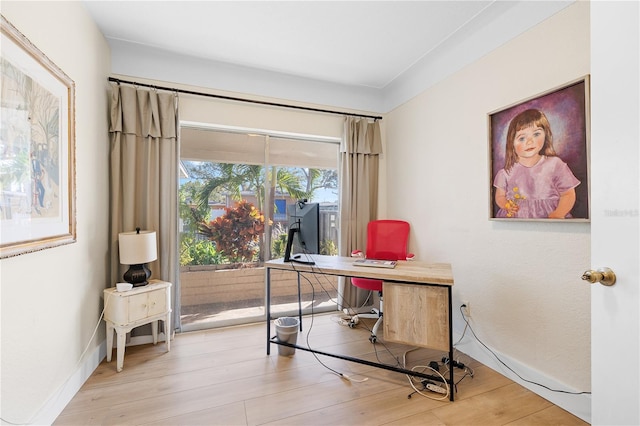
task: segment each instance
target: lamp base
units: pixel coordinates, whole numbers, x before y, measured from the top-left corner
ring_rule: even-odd
[[[146,264],[138,264],[136,265],[130,265],[129,271],[128,269],[123,276],[123,278],[126,282],[131,283],[133,287],[137,287],[144,286],[148,284],[148,280],[151,275],[151,271],[146,267]]]

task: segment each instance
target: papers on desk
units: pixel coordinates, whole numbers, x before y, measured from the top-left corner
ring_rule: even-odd
[[[384,268],[395,268],[397,261],[386,260],[366,259],[358,259],[354,261],[354,265],[359,266],[375,267]]]

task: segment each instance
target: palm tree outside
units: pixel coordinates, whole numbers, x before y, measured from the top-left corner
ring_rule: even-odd
[[[183,161],[182,165],[188,177],[184,178],[180,186],[181,254],[182,317],[184,322],[195,322],[215,319],[233,312],[246,312],[249,317],[255,309],[263,309],[264,275],[261,266],[263,261],[283,256],[288,228],[286,206],[302,199],[313,201],[316,192],[337,191],[337,172],[333,170],[239,164]],[[335,305],[335,293],[305,288],[302,299]],[[337,229],[330,230],[320,247],[324,254],[337,254]],[[288,293],[282,293],[278,301],[285,304],[294,302],[297,293],[295,285],[288,285]],[[337,202],[325,206],[324,215],[333,219],[325,222],[337,224]],[[191,296],[191,283],[196,276],[203,283],[197,294]],[[219,325],[227,325],[222,320]],[[228,284],[227,279],[235,280]]]

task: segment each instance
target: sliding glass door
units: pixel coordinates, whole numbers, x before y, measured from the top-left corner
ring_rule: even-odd
[[[283,257],[288,229],[287,207],[302,199],[320,204],[320,250],[322,254],[337,255],[338,221],[338,141],[304,135],[279,134],[245,129],[223,129],[190,123],[181,127],[180,223],[181,303],[183,331],[264,320],[264,260]],[[337,282],[330,277],[328,283],[303,283],[303,302],[306,310],[323,311],[336,309]],[[275,290],[272,311],[284,313],[297,311],[297,285],[294,277],[283,277],[281,285]]]

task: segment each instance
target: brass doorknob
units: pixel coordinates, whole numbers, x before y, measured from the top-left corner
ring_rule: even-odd
[[[610,268],[604,267],[597,270],[598,271],[591,270],[585,271],[581,278],[592,283],[600,282],[603,285],[608,286],[612,286],[616,281],[616,277],[614,272]]]

